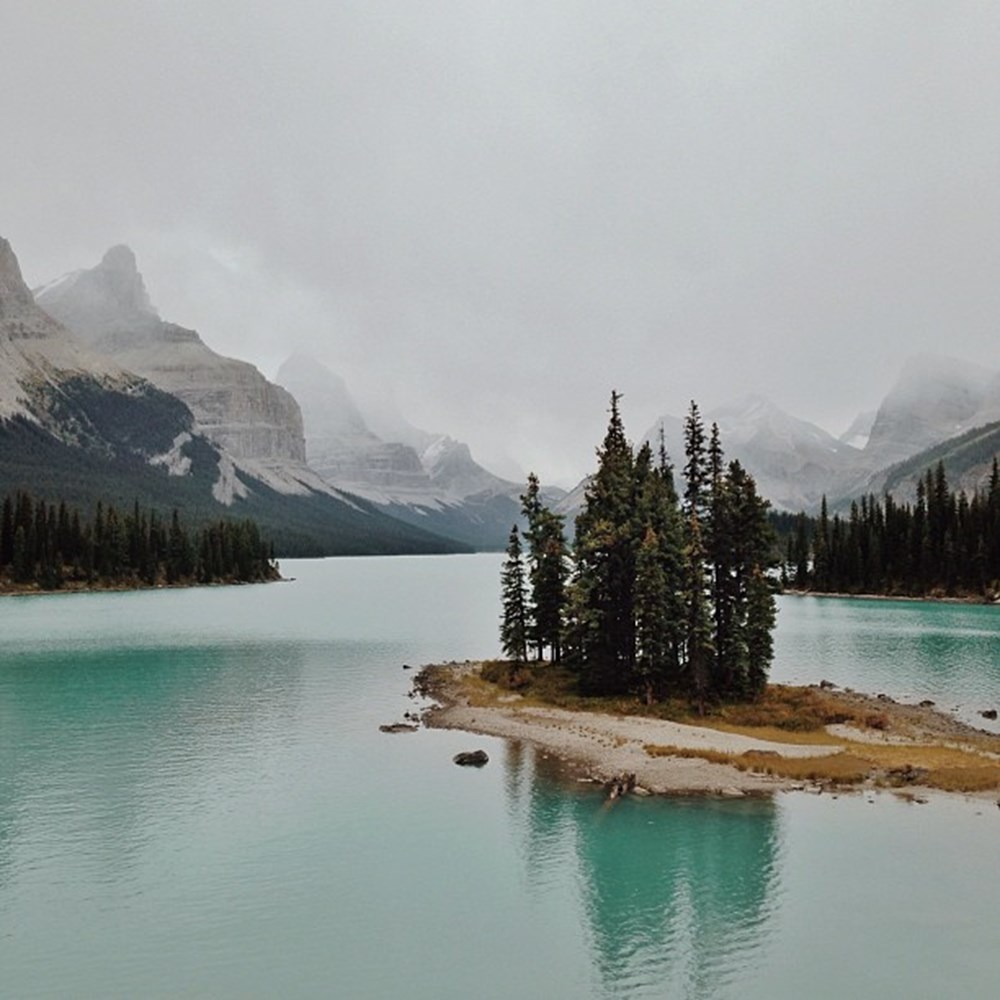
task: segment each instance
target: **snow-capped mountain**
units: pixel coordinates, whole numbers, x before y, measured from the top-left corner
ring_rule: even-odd
[[[131,249],[116,245],[94,268],[75,271],[36,290],[37,303],[91,346],[185,402],[195,416],[199,428],[232,459],[236,467],[281,493],[305,495],[311,492],[329,492],[329,486],[306,466],[301,413],[290,393],[268,381],[252,364],[217,354],[207,346],[196,332],[162,320],[153,306]]]
[[[211,520],[227,514],[254,518],[281,553],[307,555],[462,551],[468,547],[390,517],[372,505],[341,495],[308,469],[305,474],[319,485],[314,491],[303,476],[296,493],[282,492],[246,471],[245,465],[204,434],[185,402],[90,346],[39,307],[22,279],[19,264],[9,244],[0,238],[0,490],[7,493],[20,489],[85,506],[107,499],[126,504],[135,501],[162,508],[178,507],[195,520]],[[112,286],[111,303],[124,302],[126,307],[103,312],[105,327],[130,311],[142,327],[137,335],[128,325],[110,331],[121,348],[146,335],[156,343],[168,335],[133,279]],[[97,316],[107,303],[105,287],[85,292]],[[111,262],[112,282],[128,275],[119,267],[125,255],[115,253]]]
[[[304,418],[307,459],[310,465],[334,487],[375,502],[392,515],[480,547],[495,548],[503,546],[513,522],[519,519],[519,496],[524,487],[498,477],[476,463],[467,445],[446,435],[430,433],[408,424],[397,414],[387,419],[383,408],[381,425],[399,438],[389,441],[374,432],[342,379],[314,359],[294,355],[280,368],[276,379],[299,400]]]
[[[814,424],[790,415],[761,395],[748,395],[737,401],[720,407],[702,416],[707,430],[713,422],[718,424],[726,460],[737,459],[754,476],[760,493],[779,509],[794,511],[817,507],[822,495],[829,492],[856,463],[858,452]],[[684,465],[683,422],[679,417],[667,415],[659,419],[644,438],[656,446],[659,438],[660,426],[664,428],[668,451],[679,470]]]
[[[34,426],[65,444],[111,457],[134,453],[148,460],[171,451],[177,439],[191,436],[194,422],[187,408],[146,381],[77,341],[71,333],[37,306],[22,277],[19,264],[10,244],[0,237],[0,417],[9,432],[12,421]],[[130,424],[120,425],[117,418],[131,417]]]
[[[910,359],[905,363],[899,377],[879,407],[864,452],[866,466],[871,469],[883,468],[905,459],[925,449],[973,428],[1000,419],[1000,375],[994,371],[949,357],[922,355]]]

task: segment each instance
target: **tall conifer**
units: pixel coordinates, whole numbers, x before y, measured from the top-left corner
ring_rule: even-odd
[[[509,536],[505,561],[502,568],[501,585],[502,614],[500,631],[501,645],[506,656],[516,663],[524,663],[527,659],[528,621],[526,583],[519,528],[514,525]]]

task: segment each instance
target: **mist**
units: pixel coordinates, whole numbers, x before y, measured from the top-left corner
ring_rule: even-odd
[[[908,355],[938,351],[997,369],[1000,138],[994,104],[1000,89],[1000,7],[976,3],[663,3],[301,2],[279,7],[238,3],[7,0],[0,22],[5,42],[0,78],[7,111],[5,181],[0,190],[0,224],[32,286],[97,262],[112,244],[129,243],[162,317],[197,329],[215,351],[252,361],[271,376],[291,352],[307,352],[342,375],[366,399],[397,407],[413,424],[467,440],[477,458],[503,473],[535,468],[546,481],[570,484],[591,466],[612,387],[621,391],[628,430],[637,438],[664,412],[682,413],[692,397],[707,409],[753,391],[839,435],[858,411],[875,407]]]

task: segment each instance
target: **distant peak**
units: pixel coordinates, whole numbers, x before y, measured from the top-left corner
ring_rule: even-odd
[[[6,238],[0,237],[0,275],[5,277],[9,275],[16,275],[20,280],[21,276],[19,265],[17,259],[9,242]]]
[[[138,269],[135,254],[128,245],[120,244],[110,248],[103,257],[100,266],[106,269],[130,275],[138,275]]]
[[[0,316],[7,309],[22,308],[33,303],[30,291],[24,283],[18,260],[9,242],[4,238],[0,237]]]
[[[131,313],[135,312],[156,316],[156,311],[150,301],[141,273],[138,269],[135,255],[131,248],[123,243],[112,247],[105,253],[99,265],[92,270],[93,278],[119,307]]]

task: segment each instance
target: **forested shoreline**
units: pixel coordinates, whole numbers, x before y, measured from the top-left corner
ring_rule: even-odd
[[[944,598],[993,601],[1000,595],[1000,471],[995,457],[988,486],[971,494],[950,489],[942,463],[927,471],[918,482],[914,503],[899,503],[888,494],[879,499],[870,494],[852,503],[848,516],[829,515],[825,496],[817,519],[799,513],[787,533],[783,573],[786,590],[811,593],[920,598]]]
[[[89,518],[63,501],[53,502],[22,492],[4,497],[0,511],[0,592],[14,593],[84,589],[119,589],[273,581],[281,577],[270,544],[262,539],[257,525],[251,520],[220,520],[194,528],[185,525],[176,509],[166,518],[154,509],[142,510],[137,502],[123,512],[111,504],[98,503]]]

